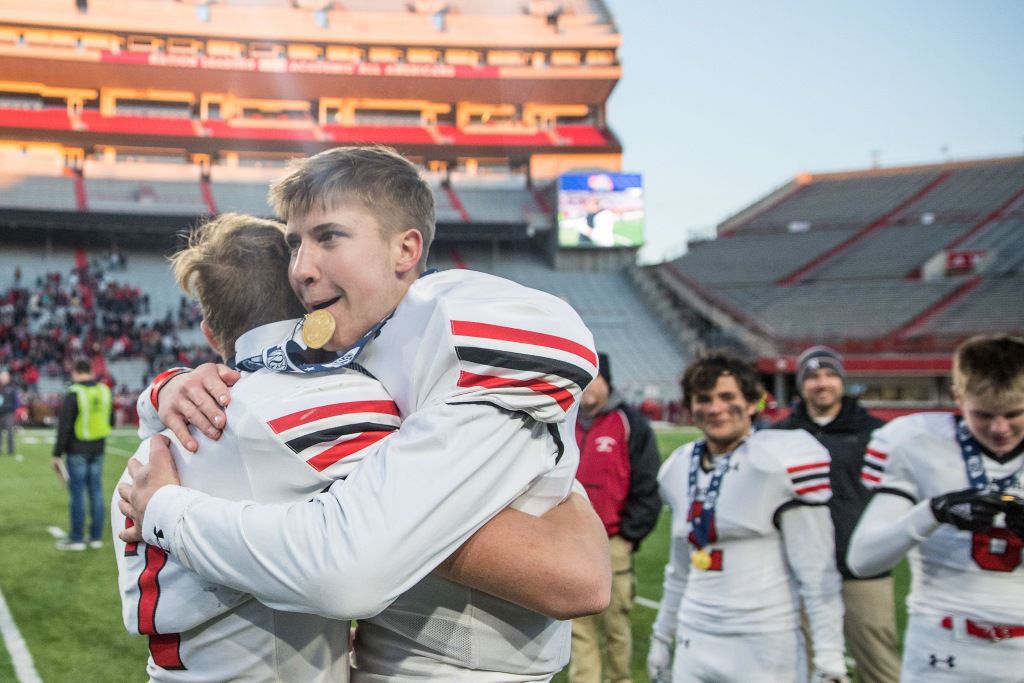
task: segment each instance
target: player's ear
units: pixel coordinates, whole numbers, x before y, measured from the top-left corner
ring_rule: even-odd
[[[423,253],[423,237],[419,230],[413,229],[408,229],[396,235],[393,242],[396,274],[403,275],[415,271]]]
[[[223,356],[222,350],[213,333],[204,318],[201,320],[200,325],[201,330],[210,348],[219,356]]]

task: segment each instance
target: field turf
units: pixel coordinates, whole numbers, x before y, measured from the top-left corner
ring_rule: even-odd
[[[17,451],[23,457],[0,456],[0,588],[42,681],[48,683],[145,681],[146,639],[127,635],[122,625],[116,583],[116,567],[108,534],[104,549],[73,553],[56,551],[50,529],[67,529],[67,494],[51,469],[52,430],[23,430],[18,434]],[[655,530],[636,555],[637,595],[643,602],[659,600],[663,568],[668,552],[669,514],[665,510]],[[104,476],[108,500],[124,466],[138,442],[132,430],[119,430],[109,439]],[[634,681],[647,681],[644,666],[654,609],[639,603],[633,611],[634,635]],[[695,437],[693,430],[679,429],[659,433],[659,444],[664,458],[675,447]],[[0,681],[16,681],[15,671],[6,648],[0,648]],[[902,604],[907,585],[905,565],[897,573],[897,595],[901,633],[903,624]],[[554,680],[566,681],[564,673]]]

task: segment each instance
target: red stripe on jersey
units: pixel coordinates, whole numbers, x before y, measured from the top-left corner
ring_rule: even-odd
[[[597,357],[594,351],[588,347],[571,340],[553,335],[510,327],[477,322],[452,320],[451,325],[453,335],[492,339],[544,346],[575,354],[593,365],[597,366]]]
[[[802,488],[795,489],[795,493],[798,495],[802,495],[813,492],[821,490],[830,489],[830,483],[827,482],[825,483],[809,486]]]
[[[830,464],[829,460],[820,462],[801,465],[799,465],[787,468],[787,473],[792,474],[806,470],[817,468],[828,468]]]
[[[306,462],[317,471],[322,471],[348,456],[379,441],[393,432],[375,432],[364,432],[351,439],[335,445],[325,450]]]
[[[275,433],[280,433],[289,429],[318,420],[341,415],[364,413],[378,413],[399,416],[397,405],[392,401],[380,400],[378,401],[359,401],[347,402],[318,406],[286,415],[269,421],[268,424]]]
[[[167,553],[157,546],[147,545],[145,558],[146,564],[138,580],[140,592],[138,612],[138,620],[139,632],[143,634],[153,634],[157,633],[155,626],[155,612],[160,595],[160,588],[158,575],[167,562]]]
[[[133,556],[137,556],[138,552],[138,543],[132,542],[134,543],[126,543],[124,554],[125,557]],[[125,529],[129,529],[135,527],[134,521],[129,517],[125,517]]]
[[[519,387],[526,388],[538,393],[547,395],[554,400],[564,411],[568,411],[574,400],[572,394],[567,390],[540,380],[527,380],[485,375],[480,375],[466,371],[461,371],[457,385],[461,387],[468,387],[477,386],[487,388],[496,388]]]
[[[186,670],[180,656],[180,634],[158,634],[149,637],[149,650],[155,664],[166,670]]]
[[[881,482],[881,477],[862,470],[861,480],[876,484]]]
[[[884,461],[888,459],[888,455],[886,453],[870,448],[866,448],[866,454],[870,455],[880,460]]]

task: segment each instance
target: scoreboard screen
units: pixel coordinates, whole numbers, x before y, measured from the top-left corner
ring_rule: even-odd
[[[573,172],[560,175],[558,189],[558,213],[559,245],[566,247],[640,247],[643,243],[644,213],[644,197],[641,174],[595,172],[591,173]]]

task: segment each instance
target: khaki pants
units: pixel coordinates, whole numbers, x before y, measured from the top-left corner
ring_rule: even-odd
[[[601,648],[601,633],[604,633],[606,664],[604,680],[610,683],[631,683],[632,629],[630,614],[633,605],[635,582],[632,564],[632,543],[619,536],[609,538],[613,578],[610,606],[602,613],[574,620],[572,624],[572,643],[569,676],[571,683],[602,683]]]
[[[901,663],[896,626],[893,587],[893,580],[891,576],[874,579],[843,579],[842,584],[842,598],[844,605],[844,638],[847,652],[855,659],[857,676],[860,683],[898,683],[900,674]],[[805,613],[801,609],[801,628],[803,632],[809,670],[813,670],[810,632]]]

